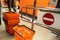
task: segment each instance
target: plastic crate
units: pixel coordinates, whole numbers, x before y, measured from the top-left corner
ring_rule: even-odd
[[[16,12],[3,12],[3,17],[6,21],[7,20],[19,19],[19,14]]]
[[[15,36],[15,40],[32,40],[33,36],[35,33],[36,32],[28,28],[24,25],[19,25],[21,26],[16,26],[13,28]]]

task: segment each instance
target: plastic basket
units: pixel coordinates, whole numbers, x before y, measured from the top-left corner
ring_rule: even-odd
[[[32,40],[33,36],[35,32],[35,31],[32,30],[28,28],[24,25],[19,25],[21,26],[16,26],[13,28],[15,36],[15,39],[18,40]]]

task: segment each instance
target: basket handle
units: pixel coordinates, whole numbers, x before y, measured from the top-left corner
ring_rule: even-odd
[[[34,22],[33,24],[35,15],[36,5],[36,1],[38,0],[34,0],[34,5],[27,5],[26,7],[22,7],[21,12],[22,14],[22,9],[25,8],[27,9],[27,6],[33,6],[34,7],[33,10],[33,14],[32,23],[31,27],[32,31],[34,27],[33,28],[34,24]],[[21,13],[21,17],[22,19],[22,15]],[[30,8],[29,7],[29,9],[30,9]],[[26,11],[27,11],[27,10],[26,9]]]

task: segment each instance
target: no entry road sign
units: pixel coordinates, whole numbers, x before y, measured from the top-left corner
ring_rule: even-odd
[[[41,25],[41,26],[45,26],[48,27],[46,26],[58,29],[60,29],[60,12],[48,9],[41,9],[39,10],[38,10],[37,23]],[[52,8],[51,7],[51,9],[52,9]],[[56,9],[55,8],[55,10],[56,10]]]
[[[47,25],[52,25],[53,24],[55,20],[54,21],[54,16],[50,13],[45,13],[43,16],[42,21],[43,19],[43,23],[45,23]]]

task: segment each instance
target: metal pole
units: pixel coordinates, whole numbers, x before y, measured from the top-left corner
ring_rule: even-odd
[[[34,4],[33,15],[32,21],[32,25],[31,29],[33,29],[34,23],[33,23],[35,18],[35,14],[36,6],[36,1],[38,0],[34,0]]]

